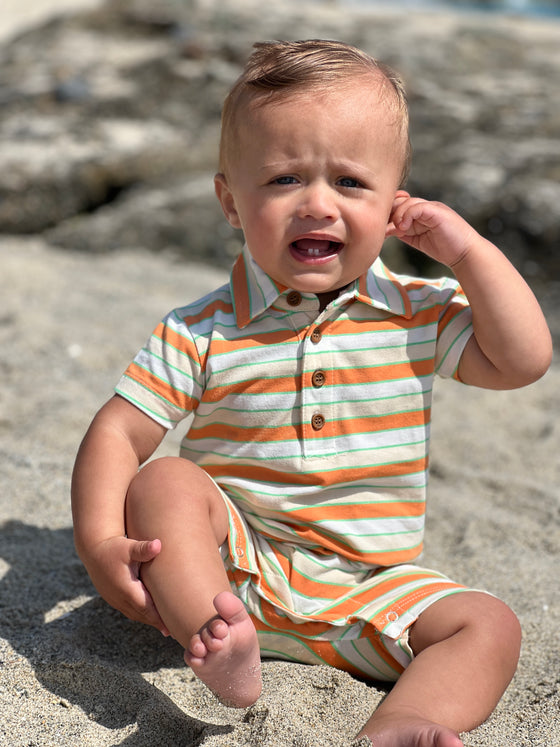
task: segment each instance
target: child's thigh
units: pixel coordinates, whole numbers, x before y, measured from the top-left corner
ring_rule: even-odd
[[[209,528],[219,546],[226,541],[229,527],[228,514],[222,495],[216,485],[206,472],[195,464],[185,459],[177,457],[164,457],[148,463],[141,469],[131,482],[126,499],[126,526],[128,535],[137,539],[161,538],[170,534],[180,534],[185,537],[201,534],[207,536]]]

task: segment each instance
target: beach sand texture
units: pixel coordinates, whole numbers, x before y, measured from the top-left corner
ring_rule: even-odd
[[[7,745],[231,745],[346,745],[386,691],[331,669],[268,661],[265,665],[263,697],[248,712],[223,708],[183,664],[179,645],[111,610],[95,593],[73,549],[68,493],[70,472],[78,443],[96,409],[110,394],[112,385],[158,319],[169,309],[221,283],[226,275],[206,267],[183,264],[139,251],[94,257],[46,248],[38,239],[13,239],[0,246],[3,303],[1,316],[2,374],[0,440],[2,483],[0,513],[0,742]],[[558,747],[560,740],[558,688],[560,677],[559,526],[558,519],[560,467],[558,456],[560,371],[556,366],[536,385],[521,391],[496,393],[466,388],[452,382],[438,382],[435,394],[431,484],[425,562],[469,585],[490,590],[514,607],[524,627],[524,646],[518,673],[491,720],[464,738],[469,747]],[[174,453],[179,434],[173,434],[161,453]]]
[[[99,599],[73,549],[69,495],[70,476],[77,447],[94,413],[109,396],[119,375],[163,314],[226,281],[226,272],[137,249],[97,255],[55,249],[39,237],[4,237],[0,243],[0,637],[0,744],[15,747],[75,745],[184,746],[340,747],[348,744],[387,691],[380,685],[362,682],[336,670],[279,662],[264,663],[264,695],[251,709],[238,711],[221,706],[183,664],[179,646],[156,631],[127,620]],[[425,565],[433,567],[470,586],[490,590],[512,606],[521,620],[525,638],[518,672],[491,719],[463,738],[467,747],[560,747],[560,528],[560,458],[560,369],[556,363],[541,381],[524,390],[498,393],[472,389],[449,381],[436,383]],[[36,4],[5,1],[0,14],[6,20],[12,13],[12,28],[21,27],[21,11]],[[176,453],[180,433],[172,433],[159,450],[161,454]]]

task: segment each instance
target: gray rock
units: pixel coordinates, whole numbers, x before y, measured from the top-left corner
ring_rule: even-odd
[[[221,103],[255,40],[267,38],[339,37],[354,43],[399,68],[408,83],[411,112],[414,161],[408,189],[419,196],[441,200],[460,211],[476,228],[496,242],[534,283],[560,281],[557,246],[560,238],[560,66],[559,23],[448,13],[428,14],[340,7],[333,3],[285,3],[267,7],[266,17],[254,11],[255,2],[165,1],[155,4],[139,0],[114,0],[99,9],[54,21],[12,40],[0,52],[0,231],[7,233],[44,233],[51,243],[81,250],[106,251],[122,246],[141,246],[227,264],[240,245],[240,236],[228,227],[213,194],[212,175],[215,171]],[[393,252],[418,269],[431,269],[422,257],[399,248]]]

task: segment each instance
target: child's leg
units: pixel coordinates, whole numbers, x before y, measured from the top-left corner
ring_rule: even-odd
[[[232,594],[219,549],[228,536],[228,514],[222,497],[204,471],[187,460],[176,458],[163,458],[147,464],[134,479],[127,494],[126,523],[128,535],[136,539],[161,539],[161,553],[152,561],[141,567],[142,580],[148,589],[161,616],[171,634],[185,649],[185,660],[199,677],[227,704],[245,708],[257,699],[261,692],[260,657],[256,632],[242,602]]]
[[[475,592],[465,592],[442,598],[422,613],[411,629],[409,642],[416,656],[358,736],[368,736],[377,747],[459,747],[462,743],[456,733],[474,729],[491,714],[514,674],[519,654],[521,635],[517,618],[505,604],[486,594]]]

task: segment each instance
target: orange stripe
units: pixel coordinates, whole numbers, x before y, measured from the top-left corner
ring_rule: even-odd
[[[379,477],[396,477],[423,472],[427,465],[427,457],[422,457],[415,460],[380,465],[377,469],[369,465],[354,468],[350,467],[331,471],[325,470],[319,473],[297,473],[292,470],[284,472],[268,466],[252,465],[242,463],[215,464],[204,464],[204,469],[219,483],[231,478],[254,481],[261,483],[274,483],[298,487],[305,486],[313,486],[319,489],[348,482],[354,482]]]
[[[331,536],[323,534],[310,527],[292,527],[299,538],[307,545],[313,547],[317,554],[330,554],[334,553],[353,561],[357,561],[374,565],[392,565],[409,562],[417,558],[421,551],[423,546],[421,542],[409,549],[403,549],[395,551],[379,551],[371,552],[355,549]]]
[[[186,411],[190,411],[198,405],[198,401],[183,392],[174,389],[165,382],[139,366],[134,361],[128,367],[124,375],[128,377],[142,385],[152,392],[158,395],[176,407]]]
[[[369,329],[375,333],[383,333],[402,330],[416,329],[418,327],[433,324],[438,318],[438,312],[432,308],[427,308],[418,311],[411,317],[404,317],[397,315],[393,315],[384,319],[380,319],[375,322],[375,327]],[[328,334],[340,335],[349,334],[356,335],[356,324],[359,323],[359,319],[348,318],[335,320],[329,323]],[[457,303],[450,306],[454,309],[454,313],[464,308],[464,305]],[[417,284],[415,289],[421,289],[426,286],[422,284]],[[439,304],[440,309],[444,307],[444,304]]]
[[[253,621],[257,630],[267,633],[272,633],[276,631],[288,634],[295,639],[301,641],[303,645],[309,648],[325,663],[335,668],[363,677],[363,671],[353,665],[338,653],[331,642],[315,640],[312,636],[318,636],[330,629],[330,625],[318,622],[309,622],[296,625],[288,619],[279,616],[271,605],[263,603],[262,608],[266,623],[252,616]],[[400,673],[404,669],[386,650],[373,626],[365,626],[363,637],[368,638],[377,655],[391,668]]]
[[[309,597],[318,597],[331,599],[335,599],[347,593],[351,587],[347,585],[337,584],[325,584],[314,580],[308,577],[303,575],[293,568],[288,558],[273,548],[276,560],[278,564],[282,569],[285,575],[289,580],[290,588]]]
[[[189,432],[189,440],[204,439],[215,439],[242,443],[251,442],[263,442],[270,443],[297,439],[303,436],[301,426],[292,424],[264,427],[243,428],[225,423],[216,423],[197,428],[192,428]],[[424,425],[428,418],[423,411],[415,411],[388,415],[367,417],[328,422],[336,426],[338,435],[354,435],[360,433],[365,434],[393,429],[401,429]],[[317,437],[322,438],[321,432]],[[283,422],[286,417],[282,416]]]
[[[238,351],[259,349],[264,346],[277,345],[285,343],[293,343],[298,339],[292,330],[283,330],[281,329],[259,334],[253,337],[245,337],[241,336],[237,339],[225,339],[213,338],[212,343],[212,355],[222,355]]]
[[[449,307],[445,312],[438,324],[438,334],[449,324],[452,319],[468,307],[456,303],[449,306]]]
[[[286,393],[292,394],[297,392],[299,388],[294,374],[290,374],[286,376],[276,376],[270,379],[266,379],[258,377],[230,383],[220,386],[215,386],[205,389],[203,399],[204,403],[215,403],[237,395],[261,395],[271,393],[279,396]],[[275,365],[272,361],[271,368],[273,371]]]
[[[373,597],[378,600],[384,596],[409,583],[425,579],[433,578],[433,573],[425,572],[407,574],[405,578],[395,578],[389,579],[378,584],[371,588],[362,590],[358,593],[353,593],[353,596],[334,608],[340,614],[337,616],[346,616],[353,622],[360,618],[354,617],[355,612],[371,602]],[[408,609],[405,604],[401,604],[402,612]],[[432,589],[433,585],[424,588]],[[390,607],[394,610],[394,604]]]
[[[347,521],[355,519],[365,519],[371,518],[418,517],[423,516],[425,511],[425,501],[419,501],[410,502],[394,500],[372,504],[365,502],[358,504],[339,505],[330,502],[318,505],[309,506],[293,510],[285,514],[284,518],[286,524],[306,524],[314,525],[318,521]]]
[[[221,299],[216,299],[201,311],[191,315],[187,315],[182,318],[188,326],[197,324],[204,320],[211,318],[218,310],[223,312],[228,315],[231,315],[233,311],[233,304],[225,302]]]
[[[333,377],[334,381],[337,385],[344,384],[349,384],[370,383],[378,381],[393,381],[397,380],[430,375],[434,370],[434,362],[433,357],[425,360],[414,360],[393,364],[389,363],[371,367],[361,368],[350,367],[329,372],[328,375]]]
[[[205,370],[208,355],[208,351],[201,357],[197,348],[193,341],[187,336],[183,336],[174,331],[172,327],[160,323],[153,332],[152,337],[158,338],[166,345],[173,348],[179,353],[191,359],[195,363],[200,363],[202,370]]]
[[[451,591],[454,589],[466,588],[460,584],[440,582],[442,583],[433,583],[412,591],[400,599],[390,603],[390,610],[396,612],[399,616],[410,610],[414,605],[432,595],[442,591]],[[386,627],[389,622],[387,618],[387,612],[385,609],[372,619],[371,622],[377,629],[381,631]]]
[[[341,386],[408,379],[432,375],[434,368],[434,359],[413,361],[362,368],[349,367],[328,371],[326,386]],[[234,396],[238,394],[264,394],[271,393],[277,395],[285,393],[297,393],[302,389],[294,372],[284,376],[279,375],[273,376],[269,379],[263,378],[248,379],[206,389],[204,395],[204,402],[217,402],[229,396]],[[308,372],[305,376],[309,380],[308,387],[312,386],[310,379],[312,373]],[[274,362],[271,362],[272,373],[274,374]]]
[[[161,340],[166,344],[172,347],[181,353],[186,355],[195,361],[198,359],[199,355],[196,347],[188,336],[183,336],[174,331],[173,327],[165,326],[161,322],[151,335]]]

